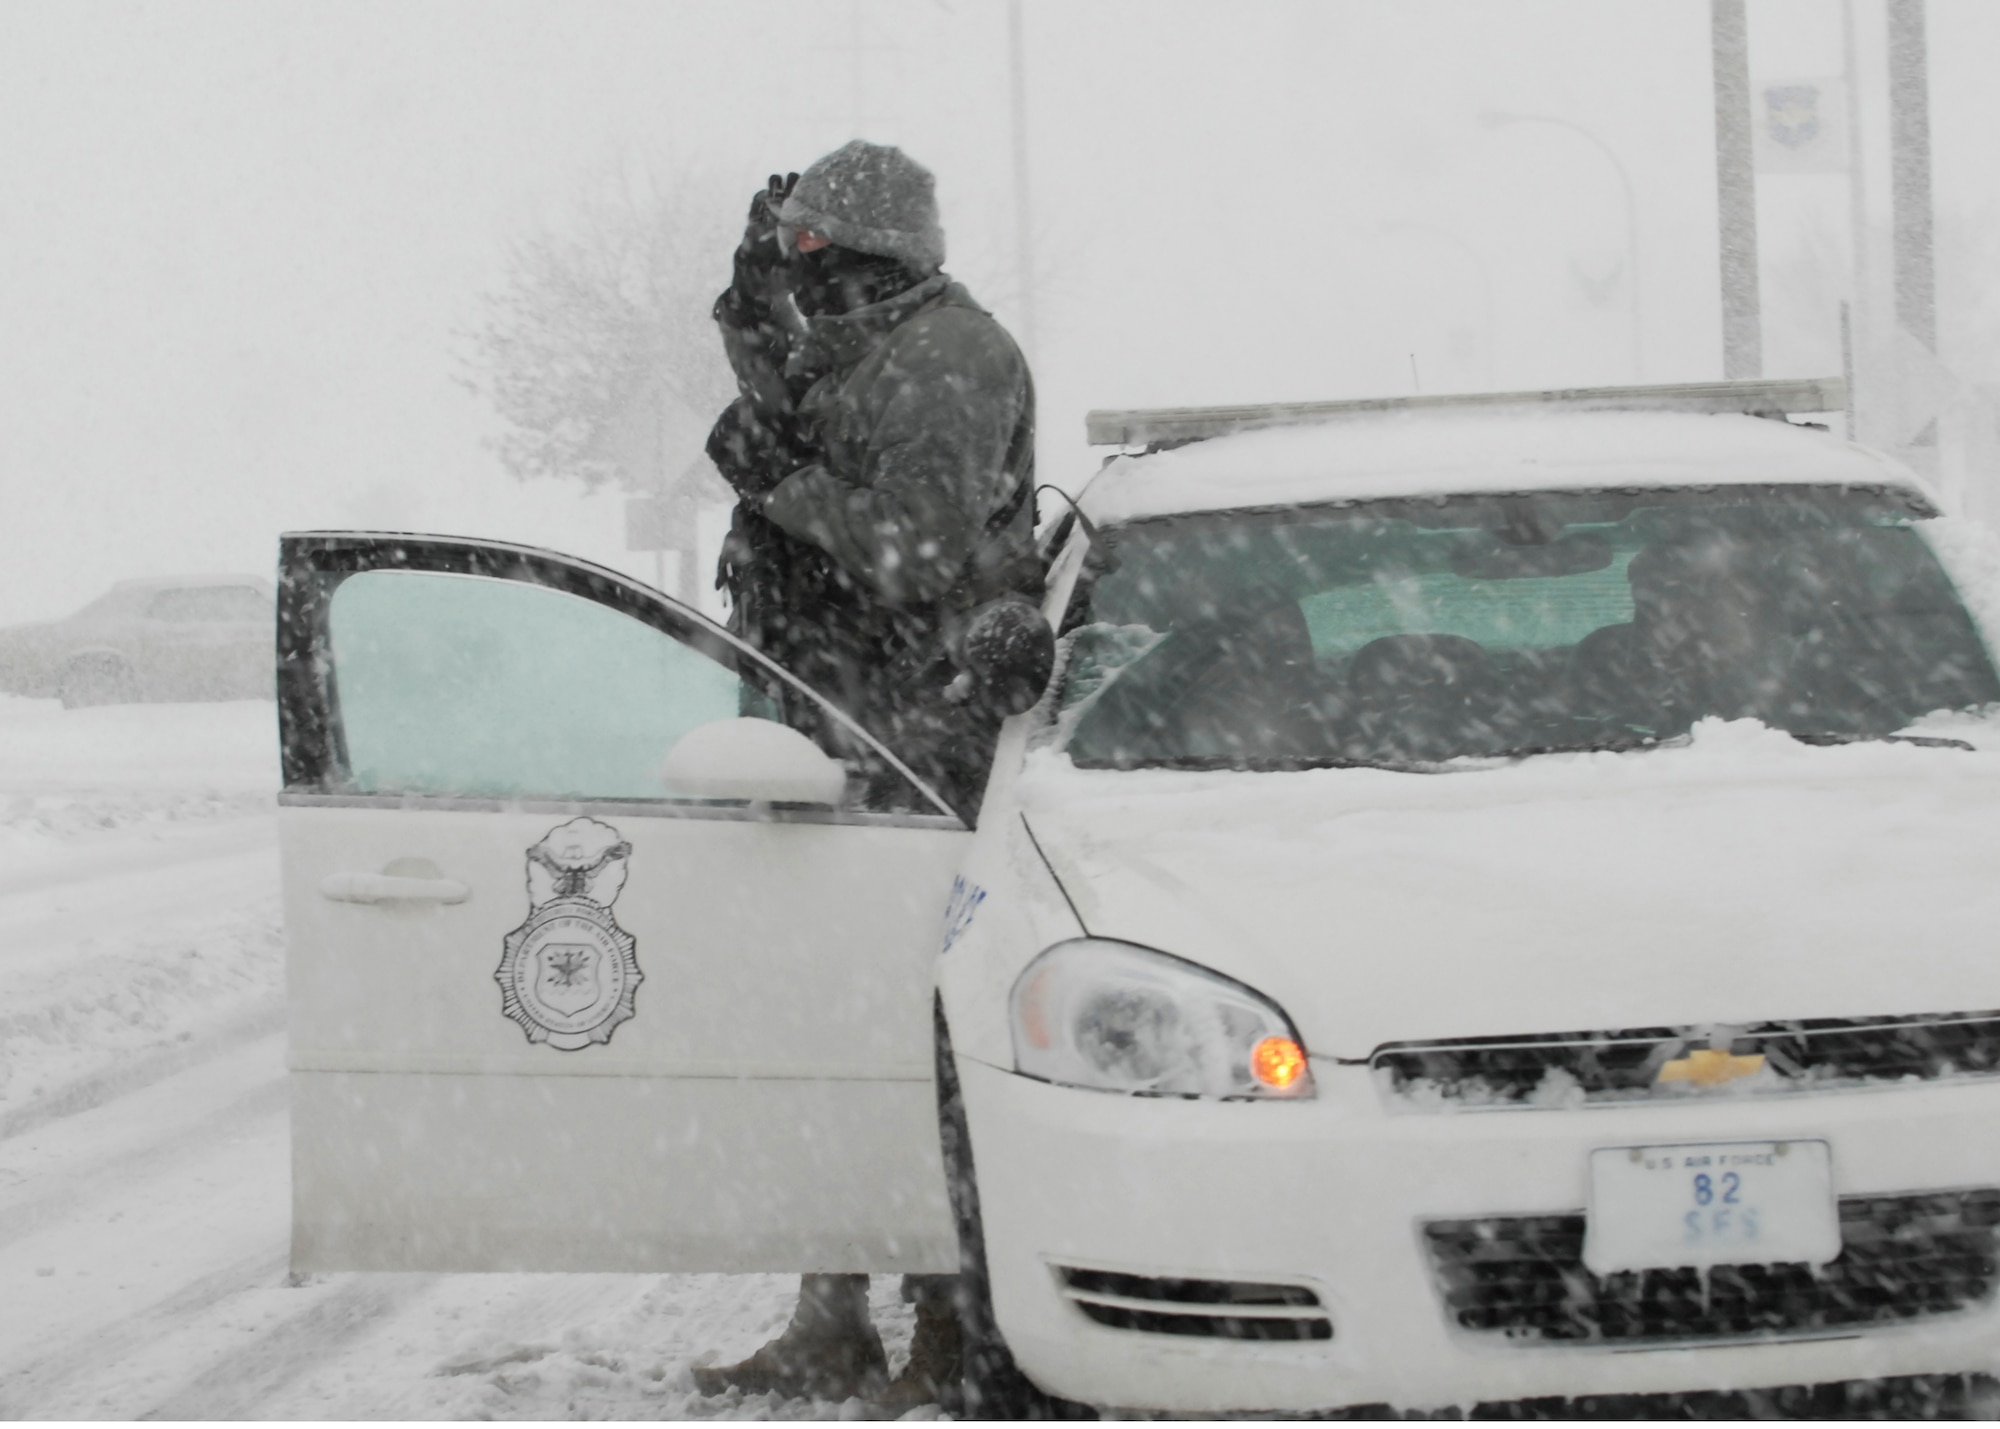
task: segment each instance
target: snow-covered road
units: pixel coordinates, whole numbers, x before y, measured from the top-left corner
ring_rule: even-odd
[[[863,1405],[697,1396],[688,1365],[740,1356],[784,1324],[795,1282],[787,1276],[288,1275],[288,1136],[271,706],[259,703],[63,711],[52,702],[0,698],[0,1354],[0,1418],[385,1418],[862,1417]],[[906,1351],[911,1324],[891,1278],[879,1277],[874,1301],[893,1367]]]

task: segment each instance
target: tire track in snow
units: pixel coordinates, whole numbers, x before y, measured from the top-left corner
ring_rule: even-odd
[[[136,1369],[125,1362],[243,1289],[280,1282],[288,1263],[287,1116],[282,1037],[271,1036],[233,1055],[0,1145],[0,1167],[9,1183],[0,1193],[0,1286],[0,1415],[120,1414],[102,1398],[129,1388]],[[168,1365],[169,1384],[181,1378],[185,1363]]]
[[[178,1332],[186,1321],[233,1293],[282,1278],[288,1263],[288,1247],[268,1247],[228,1264],[111,1323],[95,1327],[66,1346],[13,1369],[0,1371],[0,1420],[59,1417],[49,1404],[64,1386],[84,1381],[133,1356],[142,1346]],[[97,1417],[85,1409],[70,1409],[70,1417]]]
[[[0,1249],[43,1226],[67,1216],[74,1218],[87,1203],[119,1196],[134,1183],[186,1161],[201,1159],[214,1146],[240,1136],[246,1124],[287,1111],[288,1083],[282,1073],[253,1080],[242,1094],[193,1120],[184,1121],[164,1107],[158,1122],[163,1134],[157,1140],[64,1158],[59,1168],[20,1182],[27,1195],[10,1203],[6,1193],[13,1188],[0,1184]],[[260,1060],[279,1061],[283,1044],[251,1051],[265,1054]],[[0,1160],[0,1171],[9,1171],[8,1160]],[[217,1070],[234,1074],[234,1066]]]
[[[124,872],[46,885],[0,897],[0,970],[17,975],[124,950],[162,923],[191,914],[213,918],[216,912],[277,898],[277,849],[266,825],[266,838],[256,846],[166,860]]]
[[[275,818],[270,812],[253,815],[197,822],[166,830],[146,829],[142,837],[120,831],[66,842],[25,867],[0,873],[0,900],[113,877],[153,872],[166,867],[247,853],[276,846]]]
[[[0,1207],[0,1281],[46,1303],[10,1316],[0,1301],[0,1417],[229,1417],[275,1390],[420,1293],[431,1277],[345,1277],[295,1288],[288,1285],[286,1164],[288,1083],[282,1035],[269,1034],[240,1049],[0,1147]]]
[[[303,1374],[337,1355],[351,1342],[373,1330],[430,1289],[438,1278],[430,1275],[376,1274],[341,1277],[329,1294],[284,1319],[245,1346],[216,1359],[158,1405],[136,1416],[142,1420],[185,1421],[263,1417],[258,1406]]]
[[[33,886],[0,892],[0,974],[11,994],[0,1014],[0,1099],[13,1080],[16,1100],[36,1080],[30,1100],[0,1110],[0,1142],[144,1088],[276,1031],[284,1024],[275,819],[260,817],[104,847],[78,840],[57,867],[38,870]]]
[[[142,1091],[160,1082],[284,1030],[287,1010],[281,997],[263,1001],[196,1042],[177,1044],[121,1062],[104,1071],[75,1079],[18,1108],[0,1114],[0,1142],[60,1119],[98,1108],[118,1098]]]
[[[657,1340],[664,1328],[650,1308],[661,1283],[682,1277],[604,1273],[574,1274],[446,1274],[394,1314],[258,1402],[243,1403],[239,1413],[278,1419],[309,1418],[400,1420],[491,1418],[678,1418],[662,1395],[673,1358]],[[640,1345],[633,1344],[628,1330],[635,1321],[646,1328]],[[577,1408],[578,1391],[595,1403],[589,1411]]]
[[[320,1291],[320,1298],[301,1309],[286,1312],[249,1343],[225,1352],[137,1418],[149,1420],[330,1417],[380,1419],[454,1417],[496,1381],[535,1377],[539,1368],[564,1359],[557,1342],[576,1337],[576,1327],[628,1312],[644,1298],[657,1277],[614,1275],[435,1274],[339,1274],[307,1288],[250,1293],[243,1300],[289,1298]]]

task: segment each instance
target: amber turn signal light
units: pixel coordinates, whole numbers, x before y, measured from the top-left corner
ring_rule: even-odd
[[[1250,1055],[1250,1069],[1258,1082],[1278,1090],[1286,1090],[1297,1084],[1307,1073],[1307,1059],[1304,1049],[1291,1038],[1273,1036],[1264,1038],[1255,1045]]]

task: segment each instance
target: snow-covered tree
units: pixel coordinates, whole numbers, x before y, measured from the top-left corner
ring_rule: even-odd
[[[634,488],[658,489],[700,452],[688,437],[733,397],[733,384],[709,317],[710,304],[727,281],[740,206],[683,178],[669,181],[618,174],[599,175],[587,185],[564,222],[524,234],[510,246],[502,283],[483,297],[483,320],[464,335],[461,364],[467,385],[490,398],[505,427],[493,445],[505,466],[517,476],[574,479],[592,488],[609,479]],[[669,434],[656,443],[661,470],[635,470],[633,428]]]

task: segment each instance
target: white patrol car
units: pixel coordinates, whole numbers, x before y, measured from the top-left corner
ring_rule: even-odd
[[[297,1269],[951,1271],[968,1275],[972,1408],[1023,1413],[1039,1396],[1184,1414],[1729,1390],[1979,1371],[1994,1357],[2000,1277],[2000,729],[1998,557],[1903,467],[1782,416],[1839,407],[1838,383],[1733,384],[1449,402],[1093,416],[1097,438],[1147,450],[1108,461],[1063,524],[1046,606],[1061,652],[1043,703],[1006,725],[976,831],[851,725],[839,763],[775,720],[821,698],[693,612],[617,574],[551,553],[458,538],[324,532],[284,538],[279,665]]]

